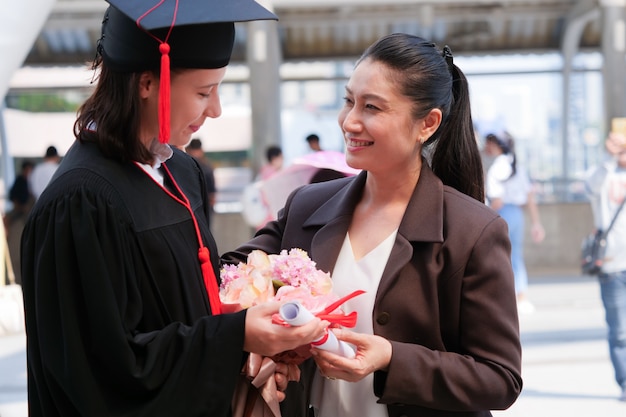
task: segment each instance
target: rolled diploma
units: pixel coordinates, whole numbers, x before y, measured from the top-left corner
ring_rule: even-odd
[[[293,326],[300,326],[305,324],[316,317],[297,301],[292,301],[284,304],[280,307],[279,312],[282,319],[287,323]],[[337,339],[333,332],[327,329],[326,334],[321,338],[313,342],[312,345],[320,349],[326,350],[339,355],[349,358],[355,358],[355,351],[353,347],[347,343]]]

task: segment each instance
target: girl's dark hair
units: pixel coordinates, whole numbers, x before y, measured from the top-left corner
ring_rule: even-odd
[[[485,141],[490,142],[494,144],[499,147],[503,154],[510,155],[511,157],[511,174],[509,178],[513,177],[516,173],[516,155],[514,151],[514,139],[508,132],[504,132],[503,134],[497,135],[493,133],[490,133],[485,136]]]
[[[139,140],[139,116],[140,100],[138,95],[139,83],[141,73],[122,73],[109,70],[101,59],[94,63],[94,70],[99,68],[98,82],[94,92],[81,106],[78,111],[78,117],[74,124],[74,134],[77,140],[82,141],[87,140],[96,142],[105,156],[123,161],[136,161],[148,164],[153,158],[149,151]]]
[[[395,72],[401,93],[413,101],[414,105],[413,116],[417,119],[425,117],[431,109],[439,108],[443,116],[441,124],[437,130],[428,140],[425,145],[433,147],[431,165],[434,172],[444,183],[480,201],[484,201],[484,181],[482,164],[472,122],[467,78],[454,63],[450,49],[446,46],[443,52],[437,49],[435,45],[417,36],[396,33],[383,37],[367,49],[356,64],[366,59],[382,63]]]

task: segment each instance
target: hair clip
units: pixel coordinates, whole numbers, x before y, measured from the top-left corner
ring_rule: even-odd
[[[446,62],[450,68],[453,66],[453,57],[452,52],[449,46],[447,45],[445,45],[442,51],[442,56],[446,61]]]

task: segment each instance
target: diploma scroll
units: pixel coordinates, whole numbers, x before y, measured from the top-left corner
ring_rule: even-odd
[[[284,304],[280,307],[279,312],[280,315],[283,320],[290,325],[295,326],[300,326],[305,324],[316,317],[297,301],[292,301]],[[356,353],[353,347],[347,343],[339,340],[336,337],[332,332],[327,329],[325,335],[321,338],[311,343],[314,347],[321,349],[349,358],[354,358]]]

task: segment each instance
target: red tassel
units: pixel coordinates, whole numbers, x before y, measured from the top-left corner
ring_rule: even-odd
[[[221,303],[219,295],[219,291],[215,274],[211,264],[209,252],[207,247],[204,246],[199,248],[198,255],[205,285],[208,295],[212,314],[217,315],[221,314]]]
[[[170,61],[169,57],[170,47],[168,43],[164,42],[160,44],[159,49],[161,53],[161,66],[159,98],[159,141],[164,144],[168,143],[170,138]]]

